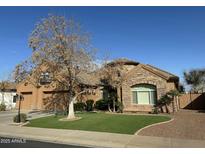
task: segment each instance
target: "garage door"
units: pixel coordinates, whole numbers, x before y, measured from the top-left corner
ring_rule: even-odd
[[[23,95],[23,101],[21,103],[21,109],[26,110],[32,110],[32,92],[25,92],[21,94]]]

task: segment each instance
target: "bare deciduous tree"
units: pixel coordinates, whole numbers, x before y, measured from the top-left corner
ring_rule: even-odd
[[[29,45],[32,49],[32,55],[29,61],[23,63],[16,67],[15,75],[16,81],[21,81],[29,78],[27,76],[31,76],[30,80],[34,85],[38,86],[40,80],[42,76],[42,71],[49,74],[49,78],[56,84],[60,84],[62,88],[67,89],[68,91],[68,97],[69,111],[68,118],[71,119],[75,118],[73,105],[76,101],[77,97],[81,94],[86,92],[91,88],[87,85],[82,83],[82,79],[85,74],[88,74],[93,71],[95,52],[94,51],[90,44],[89,35],[82,30],[80,25],[72,19],[66,20],[65,17],[59,16],[49,16],[48,18],[44,19],[38,24],[36,26],[31,35],[29,39]]]
[[[109,93],[109,96],[112,101],[113,105],[113,112],[116,112],[116,107],[115,109],[116,104],[116,100],[117,102],[119,96],[118,95],[117,90],[121,90],[122,84],[123,82],[126,78],[126,74],[127,70],[124,66],[124,64],[123,59],[119,59],[111,63],[106,60],[105,61],[102,68],[101,75],[101,79],[104,85],[105,88],[106,86]],[[111,111],[110,106],[108,106],[109,111]]]

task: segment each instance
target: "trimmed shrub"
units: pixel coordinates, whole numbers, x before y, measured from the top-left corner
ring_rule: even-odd
[[[97,101],[96,101],[95,105],[95,109],[99,110],[103,110],[104,111],[108,110],[108,100],[101,99]]]
[[[154,107],[151,113],[152,114],[159,114],[160,112],[158,107]]]
[[[13,119],[13,122],[18,123],[19,123],[19,121],[24,123],[25,122],[27,121],[27,115],[23,113],[20,114],[20,118],[19,120],[19,115],[15,115]]]
[[[6,111],[6,105],[4,104],[0,104],[0,111]]]
[[[96,101],[95,105],[95,109],[100,110],[107,111],[108,109],[108,104],[110,104],[111,111],[112,109],[113,111],[113,104],[112,100],[107,99],[105,100],[106,99],[102,99],[97,101]],[[122,103],[119,101],[118,100],[115,104],[115,106],[116,112],[121,113],[123,112],[123,103]]]
[[[85,103],[81,102],[76,102],[78,103],[74,104],[74,111],[82,111],[80,112],[85,111],[86,105]]]
[[[119,113],[123,113],[123,103],[119,101],[115,103],[117,104],[115,105],[116,107],[116,111]]]
[[[86,103],[86,111],[89,111],[87,112],[93,111],[93,108],[94,100],[87,100]]]

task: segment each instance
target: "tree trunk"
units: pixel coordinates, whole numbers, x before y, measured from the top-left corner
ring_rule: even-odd
[[[110,103],[108,103],[108,111],[111,112],[113,111],[110,109]]]
[[[54,114],[57,115],[57,104],[55,102],[54,107]]]
[[[74,109],[74,104],[76,100],[76,97],[74,97],[71,101],[69,105],[69,111],[67,119],[74,119],[75,118]]]
[[[113,100],[113,112],[116,112],[115,105],[115,100]]]
[[[86,92],[87,91],[83,91],[81,92],[76,95],[76,96],[71,99],[69,100],[71,100],[69,104],[69,111],[67,119],[74,119],[75,118],[74,107],[74,103],[76,103],[77,97],[81,94]]]
[[[170,112],[167,104],[165,104],[166,111],[169,115],[170,113]]]
[[[174,100],[172,100],[172,108],[173,112],[172,110],[173,114],[175,111],[175,107]]]
[[[177,111],[179,111],[179,96],[176,96],[176,99]]]

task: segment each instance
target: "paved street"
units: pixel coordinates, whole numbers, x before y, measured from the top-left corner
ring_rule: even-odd
[[[44,142],[28,140],[23,139],[19,138],[14,138],[0,137],[0,148],[86,148],[86,147],[71,145],[60,144]]]

